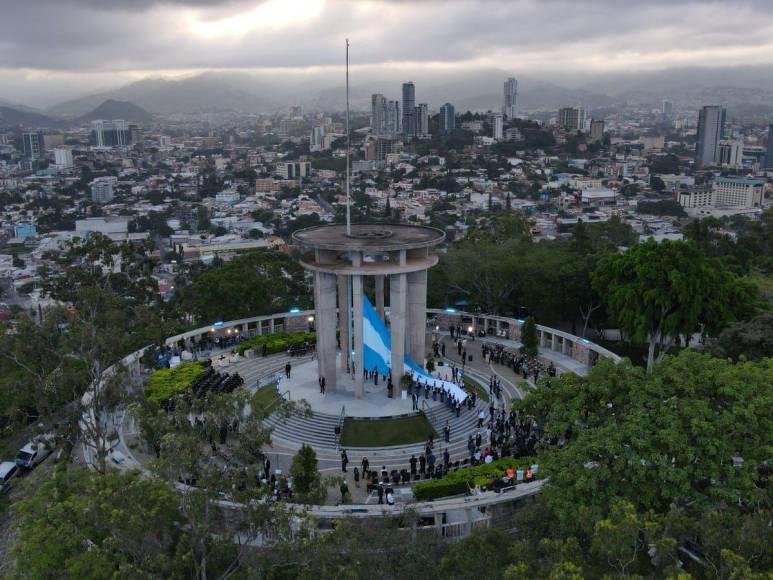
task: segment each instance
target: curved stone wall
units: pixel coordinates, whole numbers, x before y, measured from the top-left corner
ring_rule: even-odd
[[[298,509],[316,516],[323,526],[337,519],[349,517],[377,517],[396,514],[410,508],[425,520],[422,529],[451,538],[462,538],[478,527],[496,526],[496,518],[510,513],[518,502],[536,494],[544,483],[542,479],[532,483],[521,484],[504,493],[485,492],[480,495],[417,503],[406,506],[364,505],[323,506],[298,506]],[[204,337],[227,337],[241,334],[249,337],[279,331],[306,330],[313,322],[314,310],[307,310],[254,317],[208,325],[167,338],[165,342],[167,346],[188,346]],[[518,341],[523,321],[513,318],[428,308],[427,313],[435,318],[428,330],[444,331],[443,326],[460,325],[465,333],[477,334],[481,329],[487,336]],[[552,328],[538,325],[541,347],[567,356],[581,364],[591,366],[602,357],[618,362],[622,358],[610,351],[583,338]],[[122,461],[113,462],[118,469],[144,469],[123,441],[121,429],[116,450]],[[141,380],[141,358],[148,346],[125,357],[121,362],[129,369],[128,379],[135,385]],[[241,507],[233,502],[223,501],[219,503],[225,512]],[[83,402],[87,404],[91,390],[84,395]],[[84,443],[84,450],[87,460],[91,454]],[[122,413],[121,421],[127,420],[126,413]]]

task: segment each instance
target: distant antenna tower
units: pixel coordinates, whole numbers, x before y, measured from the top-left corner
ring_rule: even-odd
[[[350,104],[349,101],[349,41],[346,37],[346,118],[345,122],[346,136],[346,217],[347,236],[351,236],[351,212],[350,183],[350,138],[349,115]]]

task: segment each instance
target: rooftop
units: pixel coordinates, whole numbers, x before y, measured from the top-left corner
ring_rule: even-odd
[[[367,251],[388,251],[407,250],[434,246],[444,241],[445,233],[440,230],[429,227],[400,224],[351,224],[351,234],[347,235],[345,224],[335,224],[313,227],[297,231],[292,235],[295,241],[309,248],[340,251],[356,250]]]

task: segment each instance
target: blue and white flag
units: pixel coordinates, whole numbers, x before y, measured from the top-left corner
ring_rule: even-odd
[[[369,371],[376,369],[383,375],[388,375],[391,367],[391,336],[384,323],[368,299],[364,296],[363,305],[363,326],[364,360],[365,369]],[[402,373],[411,375],[418,383],[441,388],[448,394],[453,396],[461,404],[467,397],[467,393],[455,383],[432,376],[406,354],[404,358],[404,367]],[[399,381],[400,377],[392,375],[395,382]]]

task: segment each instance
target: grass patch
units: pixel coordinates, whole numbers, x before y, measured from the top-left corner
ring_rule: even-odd
[[[252,396],[251,406],[253,410],[261,410],[264,416],[267,417],[278,407],[281,402],[278,397],[279,393],[275,382],[272,382],[257,389],[256,393]]]
[[[365,420],[345,418],[340,442],[343,447],[376,447],[400,445],[425,442],[430,435],[438,436],[423,413],[407,417]]]
[[[465,388],[470,394],[475,393],[477,394],[478,399],[488,402],[490,399],[487,386],[486,388],[480,383],[466,374],[463,375],[463,380]]]

